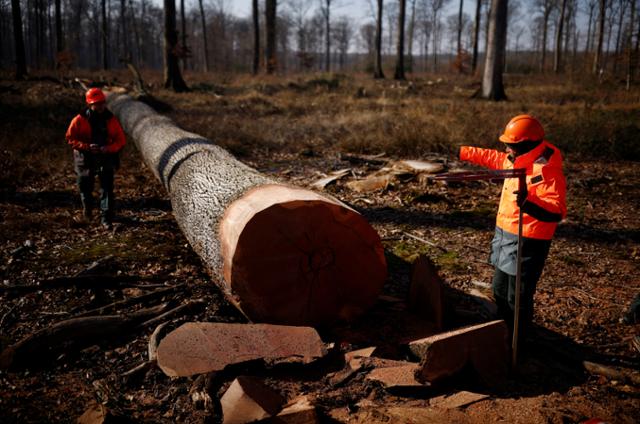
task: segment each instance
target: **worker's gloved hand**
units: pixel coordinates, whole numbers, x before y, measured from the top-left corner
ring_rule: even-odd
[[[89,148],[92,153],[99,153],[101,148],[100,147],[98,144],[91,144],[90,143]]]
[[[102,146],[101,148],[100,146],[99,152],[103,154],[108,153],[107,148],[106,146]]]
[[[518,190],[513,193],[516,194],[516,202],[518,206],[518,207],[522,207],[526,201],[527,197],[527,193],[528,194],[526,190]]]

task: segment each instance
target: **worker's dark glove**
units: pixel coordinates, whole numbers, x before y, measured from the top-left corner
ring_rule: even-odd
[[[516,202],[518,206],[518,207],[522,207],[526,201],[527,197],[527,190],[518,190],[514,192],[516,195]]]
[[[107,148],[106,146],[101,146],[99,150],[100,153],[104,154],[108,153]]]
[[[101,148],[100,147],[98,144],[90,144],[89,147],[90,152],[96,154],[94,153],[99,153]]]

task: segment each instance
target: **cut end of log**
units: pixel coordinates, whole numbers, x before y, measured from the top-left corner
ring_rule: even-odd
[[[373,305],[383,286],[386,276],[386,263],[382,245],[378,235],[361,215],[338,201],[308,190],[278,185],[264,185],[251,190],[228,208],[220,227],[223,261],[223,274],[228,288],[239,297],[242,310],[254,321],[298,325],[324,325],[340,320],[351,320]]]

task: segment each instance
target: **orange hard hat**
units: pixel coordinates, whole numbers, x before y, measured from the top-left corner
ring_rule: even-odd
[[[506,143],[517,143],[525,141],[538,141],[544,139],[544,129],[537,119],[529,115],[523,114],[525,115],[519,115],[511,119],[507,125],[503,133],[499,138],[500,141]]]
[[[87,91],[85,95],[86,103],[89,105],[97,103],[105,102],[106,98],[102,90],[98,88],[92,88]]]

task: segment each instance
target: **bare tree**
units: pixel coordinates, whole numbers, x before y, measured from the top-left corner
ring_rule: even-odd
[[[347,16],[343,16],[336,21],[333,33],[333,36],[339,53],[338,57],[340,70],[345,69],[347,55],[353,35],[353,23]]]
[[[101,36],[102,42],[102,66],[105,70],[109,69],[108,50],[108,32],[109,34],[108,28],[107,13],[106,0],[102,0],[102,32]]]
[[[539,66],[540,72],[544,72],[546,63],[546,54],[547,44],[548,28],[549,20],[555,4],[554,1],[556,0],[536,0],[536,5],[540,10],[542,14],[542,34],[541,53],[540,62]]]
[[[602,58],[602,49],[604,37],[604,32],[606,9],[606,0],[599,0],[599,17],[597,30],[598,32],[598,37],[596,49],[593,63],[592,68],[592,74],[596,75],[600,69]]]
[[[330,17],[331,13],[331,8],[332,0],[320,0],[320,10],[324,19],[325,27],[325,71],[328,72],[330,71],[331,63],[331,55],[330,51],[331,45],[331,21]]]
[[[462,50],[461,42],[462,30],[463,25],[462,22],[463,8],[464,0],[460,0],[459,7],[458,15],[457,36],[457,53],[459,56]]]
[[[27,76],[26,61],[25,48],[22,27],[22,17],[20,5],[20,0],[11,0],[14,42],[16,66],[16,79],[20,80],[25,78]]]
[[[253,64],[252,69],[253,75],[257,75],[259,71],[260,65],[260,36],[259,13],[258,0],[252,0],[252,11],[253,33]],[[202,0],[199,1],[202,2]]]
[[[592,33],[594,13],[596,7],[598,3],[598,0],[587,0],[586,6],[589,12],[588,15],[588,22],[587,37],[585,49],[585,52],[590,52],[593,46],[591,42],[592,40]]]
[[[486,99],[497,101],[506,99],[503,83],[503,75],[507,28],[507,18],[508,0],[492,0],[488,42],[486,54],[484,72],[481,91],[481,96]]]
[[[378,7],[377,11],[376,28],[376,36],[375,40],[376,58],[375,63],[374,78],[381,79],[385,78],[382,68],[382,30],[383,8],[383,0],[377,0]]]
[[[440,40],[440,29],[441,25],[440,20],[440,13],[449,0],[431,0],[430,7],[431,5],[431,15],[432,23],[431,27],[433,47],[433,71],[436,72],[437,68],[437,63],[438,47]]]
[[[415,34],[416,9],[416,0],[411,0],[411,15],[408,28],[408,34],[407,57],[407,68],[411,73],[413,70],[413,45]]]
[[[479,32],[481,21],[481,14],[482,0],[476,0],[476,8],[474,25],[473,46],[472,60],[471,69],[471,73],[474,75],[477,67],[478,54],[479,36]]]
[[[184,0],[180,0],[181,27],[181,40],[183,56],[183,69],[187,69],[187,59],[188,55],[187,42],[186,24],[185,11],[185,7]]]
[[[561,0],[560,14],[558,18],[555,43],[554,62],[553,69],[554,73],[558,73],[561,67],[562,43],[563,27],[564,23],[567,0]]]
[[[277,0],[266,0],[266,4],[265,13],[266,19],[265,23],[266,27],[266,44],[265,48],[266,70],[267,74],[273,74],[277,67],[276,44],[276,27],[277,5]]]
[[[399,0],[398,32],[397,45],[397,50],[396,65],[395,70],[394,79],[399,80],[405,80],[404,63],[404,34],[406,11],[406,0]]]
[[[625,14],[627,4],[627,0],[619,0],[620,5],[618,19],[619,17],[618,24],[618,29],[616,38],[616,42],[614,58],[613,67],[613,73],[616,74],[617,72],[619,56],[620,56],[621,41],[623,29],[623,22]]]
[[[64,45],[63,30],[62,26],[61,5],[61,0],[55,0],[55,15],[56,37],[56,52],[59,53],[63,51],[65,47]]]
[[[634,68],[636,58],[633,49],[633,35],[635,20],[635,12],[636,0],[630,0],[631,5],[630,16],[629,28],[627,34],[627,65],[626,82],[626,86],[627,92],[630,88],[630,85],[633,78]]]
[[[165,88],[171,88],[177,92],[187,91],[188,87],[182,77],[179,65],[179,60],[177,54],[177,50],[178,38],[176,28],[176,13],[175,0],[164,0],[164,84]]]
[[[126,22],[126,0],[120,0],[120,29],[122,36],[122,43],[123,49],[122,54],[122,58],[125,58],[125,60],[129,60],[129,55],[128,34]]]
[[[203,0],[199,0],[199,6],[201,19],[202,33],[203,42],[204,64],[204,68],[205,72],[209,73],[209,54],[208,50],[207,37],[206,20],[205,11],[203,5]]]

